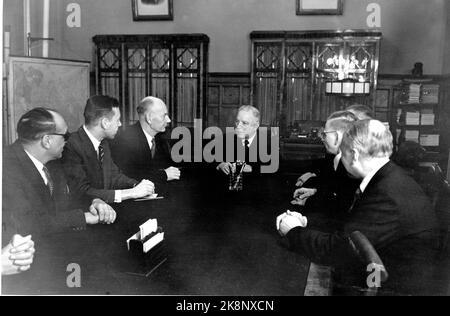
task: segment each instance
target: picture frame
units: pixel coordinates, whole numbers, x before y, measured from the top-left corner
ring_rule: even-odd
[[[68,125],[69,132],[76,131],[84,122],[83,112],[86,102],[90,95],[90,62],[86,61],[82,61],[33,57],[10,56],[9,65],[8,90],[8,140],[11,145],[17,138],[16,127],[18,121],[23,114],[36,107],[47,107],[57,110],[65,119]]]
[[[343,10],[344,0],[296,0],[296,15],[343,15]]]
[[[132,4],[133,20],[136,21],[167,20],[173,20],[173,0],[131,0]]]

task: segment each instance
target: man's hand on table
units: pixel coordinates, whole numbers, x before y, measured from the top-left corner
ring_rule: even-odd
[[[35,250],[34,246],[34,242],[31,240],[31,236],[23,237],[19,235],[14,235],[10,243],[2,249],[2,262],[1,271],[2,275],[10,275],[17,274],[29,270],[33,261]]]
[[[294,199],[294,200],[291,201],[291,204],[296,205],[304,206],[308,198],[314,195],[317,191],[317,189],[311,188],[300,188],[296,190],[295,191],[293,195]]]
[[[316,177],[316,173],[306,172],[297,179],[296,186],[298,187],[302,187],[304,183],[308,180],[313,177]]]
[[[86,223],[92,225],[100,223],[103,224],[111,224],[115,222],[117,214],[112,207],[100,199],[94,199],[90,207],[89,208],[89,212],[85,213]]]
[[[174,167],[170,166],[172,167],[170,167],[166,169],[165,170],[167,177],[167,181],[179,180],[181,176],[181,172],[178,168]]]
[[[284,213],[278,216],[276,220],[276,227],[281,236],[285,236],[289,231],[295,227],[306,227],[307,225],[307,218],[299,213],[297,212],[292,212],[288,210]]]

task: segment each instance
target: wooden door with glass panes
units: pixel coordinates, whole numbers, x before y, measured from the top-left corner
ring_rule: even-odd
[[[206,122],[206,95],[208,61],[207,56],[208,51],[209,39],[206,35],[199,34],[191,35],[101,35],[93,37],[97,53],[96,82],[97,93],[110,95],[118,99],[122,106],[122,115],[125,125],[131,124],[137,120],[136,107],[145,96],[154,96],[160,98],[167,104],[172,122],[172,126],[183,126],[194,127],[194,119],[202,119]]]

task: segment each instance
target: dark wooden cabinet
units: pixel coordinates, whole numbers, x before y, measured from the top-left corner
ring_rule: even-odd
[[[262,124],[268,126],[279,126],[282,134],[296,123],[303,121],[325,121],[328,115],[352,103],[363,103],[374,107],[374,91],[376,91],[381,33],[376,31],[292,31],[268,32],[258,31],[252,32],[250,36],[252,44],[252,104],[259,108],[262,114]],[[365,83],[369,93],[357,94],[353,93],[351,97],[327,93],[327,85],[338,84],[346,80],[350,80],[360,83]]]
[[[192,127],[195,119],[207,120],[207,94],[208,53],[209,37],[203,34],[170,34],[166,35],[98,35],[93,38],[96,50],[96,93],[110,95],[121,101],[123,122],[129,124],[137,120],[136,107],[141,99],[150,95],[160,98],[168,105],[170,116],[173,122],[171,126],[185,126]]]

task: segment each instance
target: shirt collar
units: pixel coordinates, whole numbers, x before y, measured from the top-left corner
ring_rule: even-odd
[[[334,158],[333,162],[334,166],[334,170],[336,171],[337,169],[342,156],[342,154],[340,151]]]
[[[91,134],[89,130],[87,129],[85,125],[83,125],[83,128],[87,135],[94,147],[96,152],[98,152],[98,148],[99,148],[101,142]]]
[[[143,131],[148,143],[151,149],[152,145],[152,141],[154,137],[152,136],[147,132],[145,130],[142,126],[143,125],[140,125],[142,130]]]
[[[249,145],[247,146],[251,146],[251,145],[256,136],[256,132],[252,137],[248,139]],[[245,145],[245,139],[241,139],[242,144]]]
[[[380,160],[380,162],[370,173],[365,176],[360,185],[360,188],[361,192],[364,192],[368,185],[371,180],[378,171],[385,165],[389,162],[389,158],[385,158],[385,159]]]

